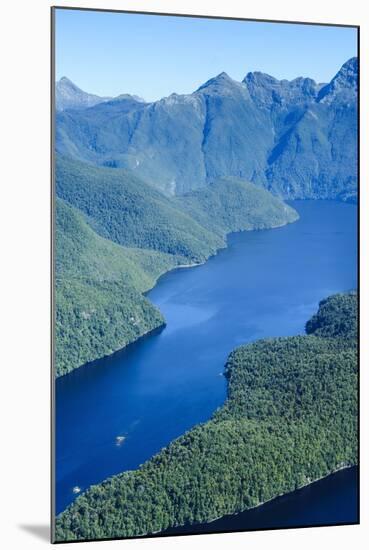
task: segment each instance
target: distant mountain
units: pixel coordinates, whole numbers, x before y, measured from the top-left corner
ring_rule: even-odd
[[[116,97],[102,97],[88,93],[82,90],[66,77],[62,77],[56,84],[55,88],[56,94],[56,109],[57,111],[86,109],[104,103],[116,104],[118,108],[127,105],[131,102],[136,103],[144,103],[143,99],[135,95],[125,94],[121,94]]]
[[[355,201],[357,184],[357,88],[358,68],[357,59],[353,58],[346,62],[329,84],[319,84],[309,78],[297,78],[291,81],[279,80],[260,72],[248,73],[242,82],[237,82],[223,72],[189,95],[174,94],[153,103],[146,103],[132,96],[104,102],[87,109],[57,113],[56,149],[60,153],[98,165],[127,168],[168,194],[182,194],[204,187],[225,176],[233,176],[253,182],[284,198],[335,198]]]
[[[62,111],[66,109],[76,109],[90,107],[94,106],[100,103],[112,99],[109,97],[102,97],[92,94],[83,91],[70,80],[66,77],[62,77],[56,84],[55,88],[56,96],[56,108],[58,111]]]
[[[202,227],[188,214],[182,211],[180,206],[155,188],[127,170],[92,166],[68,159],[58,158],[56,165],[56,195],[85,214],[87,222],[97,234],[125,247],[134,247],[159,251],[186,258],[186,263],[203,261],[223,245],[222,239]]]

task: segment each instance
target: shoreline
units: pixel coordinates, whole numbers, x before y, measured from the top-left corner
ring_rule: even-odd
[[[137,337],[136,339],[122,347],[112,352],[82,364],[68,372],[59,376],[54,376],[54,381],[63,378],[80,369],[94,365],[99,361],[106,359],[126,350],[132,345],[137,343],[157,330],[165,328],[167,324],[162,312],[149,300],[148,295],[158,284],[161,278],[177,270],[199,267],[207,262],[212,258],[218,255],[222,251],[228,248],[228,237],[233,234],[235,234],[252,231],[262,231],[281,228],[298,221],[300,217],[296,210],[297,215],[296,219],[281,224],[273,225],[269,227],[261,228],[253,228],[231,231],[224,236],[225,243],[224,246],[217,248],[215,252],[208,255],[203,261],[176,265],[165,271],[158,276],[151,287],[141,293],[144,297],[150,301],[151,306],[157,309],[164,319],[164,322],[158,326],[148,330]]]
[[[349,465],[341,466],[333,470],[327,474],[322,476],[302,485],[297,488],[287,492],[278,494],[269,499],[249,508],[244,509],[237,512],[232,513],[223,515],[207,521],[205,523],[212,523],[220,519],[228,517],[233,517],[248,511],[254,510],[274,501],[282,497],[290,495],[310,486],[338,473],[338,472],[352,468],[358,467],[358,464]],[[191,525],[202,525],[203,523],[199,523],[197,524],[188,524]],[[174,528],[184,527],[179,525]]]
[[[138,538],[148,538],[154,536],[181,536],[181,532],[169,532],[172,530],[180,530],[181,528],[196,527],[211,524],[221,519],[232,518],[249,511],[255,510],[282,497],[285,497],[291,495],[300,491],[332,476],[343,470],[348,470],[352,468],[358,468],[359,464],[352,464],[350,465],[340,466],[327,474],[302,485],[294,490],[279,494],[254,506],[235,512],[219,516],[201,523],[183,524],[169,527],[163,530],[137,535]],[[208,531],[204,531],[204,534],[212,533]],[[218,532],[214,531],[214,535]],[[190,534],[189,532],[184,534]],[[193,534],[198,534],[197,532]]]
[[[221,519],[232,518],[249,511],[255,510],[282,497],[286,497],[300,491],[332,476],[341,471],[348,470],[352,468],[359,468],[359,464],[352,464],[350,465],[340,466],[327,474],[311,481],[293,490],[278,494],[269,499],[254,506],[235,512],[219,516],[201,523],[185,524],[170,526],[163,530],[149,532],[121,538],[120,540],[152,538],[181,536],[186,535],[191,535],[191,533],[187,533],[175,532],[181,528],[185,528],[211,524]],[[88,541],[92,539],[78,539],[72,540],[69,542],[79,542]],[[217,530],[213,532],[205,530],[202,534],[218,534]],[[250,529],[246,529],[241,531],[244,532],[250,531]],[[221,531],[218,533],[224,533],[229,531]],[[64,509],[56,518],[65,511]],[[100,539],[103,540],[112,540],[110,539]],[[238,532],[233,530],[229,532]],[[200,533],[194,532],[195,535]],[[176,530],[173,532],[170,530]]]
[[[110,353],[88,362],[74,369],[67,373],[60,376],[55,377],[55,382],[80,371],[80,369],[94,367],[99,367],[99,362],[108,359],[113,358],[119,354],[123,354],[127,352],[133,347],[143,340],[149,337],[155,333],[160,332],[167,326],[165,321],[157,326],[153,328],[149,329],[142,334],[136,339],[130,342],[123,347],[116,350]]]

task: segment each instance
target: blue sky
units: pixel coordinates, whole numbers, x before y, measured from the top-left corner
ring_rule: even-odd
[[[247,72],[258,70],[280,78],[292,79],[298,76],[309,76],[320,82],[326,82],[331,79],[345,61],[357,54],[356,29],[338,27],[189,18],[58,9],[56,13],[56,78],[67,76],[81,88],[92,93],[115,96],[124,93],[136,94],[150,101],[169,95],[173,92],[189,94],[210,78],[224,71],[237,80],[242,80]]]

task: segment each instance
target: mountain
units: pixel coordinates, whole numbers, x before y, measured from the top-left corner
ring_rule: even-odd
[[[179,195],[208,186],[220,178],[231,176],[247,180],[284,198],[318,198],[355,200],[357,192],[357,89],[358,67],[357,58],[348,60],[328,84],[319,84],[309,78],[297,78],[291,81],[279,80],[260,72],[248,73],[242,82],[235,81],[224,72],[206,82],[190,95],[173,94],[154,103],[145,103],[131,96],[119,102],[108,101],[87,109],[58,112],[56,124],[56,149],[61,154],[94,164],[128,169],[169,195]]]
[[[268,156],[268,167],[266,171],[269,189],[274,190],[276,183],[282,196],[291,196],[297,198],[332,198],[355,201],[357,196],[357,61],[355,57],[346,63],[328,85],[321,87],[314,101],[307,104],[304,108],[289,112],[288,117],[293,117],[294,121],[291,126],[279,128],[279,140]]]
[[[75,109],[91,107],[110,99],[109,97],[100,97],[96,95],[87,93],[82,90],[66,77],[62,77],[59,81],[56,82],[55,89],[56,111],[62,111],[66,109]]]
[[[352,92],[358,93],[358,59],[355,57],[349,60],[344,64],[339,72],[335,76],[330,83],[325,86],[320,90],[318,99],[322,103],[332,103],[339,98],[341,102],[345,101],[352,102],[353,98]]]
[[[179,265],[202,262],[226,244],[226,233],[236,230],[273,227],[295,221],[298,216],[294,210],[266,191],[246,182],[237,180],[220,181],[207,188],[185,196],[169,198],[127,170],[93,166],[65,158],[58,158],[56,164],[56,256],[55,260],[56,280],[56,346],[55,363],[57,376],[63,375],[84,364],[121,349],[147,332],[164,325],[165,319],[143,294],[154,285],[161,274]]]
[[[56,541],[65,541],[129,537],[157,533],[172,527],[208,522],[223,516],[240,512],[307,485],[342,468],[358,464],[357,422],[358,418],[357,365],[357,295],[351,294],[333,296],[322,302],[307,335],[261,340],[234,350],[228,358],[225,373],[228,384],[227,400],[207,422],[196,426],[164,448],[135,471],[126,471],[90,488],[76,499],[56,520]]]

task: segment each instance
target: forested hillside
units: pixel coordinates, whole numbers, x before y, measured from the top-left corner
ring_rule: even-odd
[[[220,182],[211,187],[179,199],[167,197],[126,170],[96,167],[61,157],[56,164],[56,352],[56,376],[64,374],[81,365],[117,351],[146,333],[164,324],[164,318],[142,293],[150,289],[161,274],[179,265],[203,262],[226,244],[226,233],[242,229],[259,229],[278,226],[296,220],[298,216],[294,210],[264,190],[240,180]]]
[[[195,261],[202,261],[222,245],[223,241],[201,226],[187,214],[183,212],[171,199],[127,170],[97,167],[65,158],[58,158],[56,165],[56,192],[58,196],[84,213],[89,224],[98,234],[124,246],[158,250],[175,255],[182,255]]]
[[[56,277],[56,352],[55,363],[57,376],[64,374],[85,363],[118,350],[147,332],[165,323],[161,313],[141,294],[151,288],[161,274],[184,260],[160,252],[122,247],[96,234],[88,225],[82,214],[61,199],[56,200],[56,255],[55,259]]]
[[[262,340],[239,348],[232,352],[227,361],[228,398],[223,407],[216,411],[211,420],[194,428],[170,444],[137,470],[115,476],[91,488],[57,517],[56,536],[58,541],[98,538],[137,536],[164,530],[169,527],[207,521],[256,506],[281,494],[294,490],[336,470],[357,463],[357,298],[355,292],[347,295],[337,295],[321,302],[318,313],[308,324],[309,335]]]

